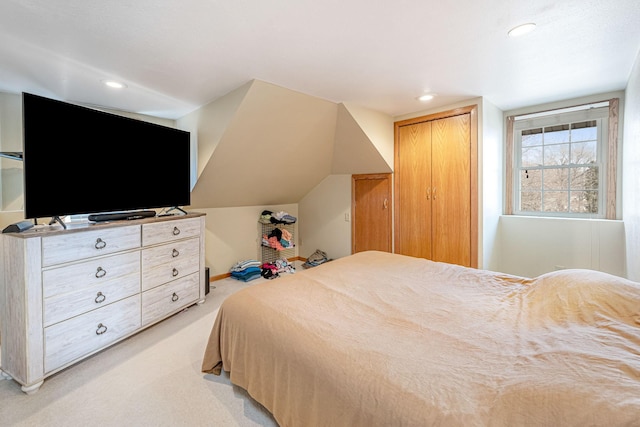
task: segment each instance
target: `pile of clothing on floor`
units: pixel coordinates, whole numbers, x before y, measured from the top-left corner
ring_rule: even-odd
[[[231,267],[230,272],[232,277],[243,282],[247,282],[257,278],[261,277],[261,264],[258,260],[249,259],[247,260],[243,260],[238,262]]]
[[[279,251],[294,247],[295,245],[292,240],[292,236],[290,232],[285,229],[281,229],[276,227],[267,235],[266,234],[262,236],[262,246],[270,247]]]
[[[292,224],[296,222],[297,218],[288,214],[287,212],[282,211],[274,213],[274,212],[268,210],[264,210],[259,218],[259,222],[265,224]]]
[[[326,252],[317,249],[313,254],[309,256],[304,264],[302,264],[302,267],[307,268],[311,268],[319,265],[330,260],[327,256]]]
[[[267,279],[274,279],[280,276],[281,273],[294,273],[295,269],[293,265],[289,263],[287,259],[283,258],[275,260],[273,263],[263,263],[261,267],[261,276]]]

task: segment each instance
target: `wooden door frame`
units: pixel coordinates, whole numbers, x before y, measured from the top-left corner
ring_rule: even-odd
[[[392,218],[394,213],[393,208],[393,186],[392,173],[379,173],[375,174],[352,174],[351,203],[351,253],[355,254],[356,230],[356,214],[355,216],[356,202],[355,195],[356,181],[366,179],[380,179],[389,180],[389,187],[390,193],[389,202],[392,206],[389,206],[389,213],[387,221],[387,226],[390,234],[389,239],[389,248],[390,252],[393,252],[393,240],[394,236],[393,231],[393,222]]]
[[[404,120],[394,122],[394,165],[398,165],[399,132],[399,128],[403,126],[455,116],[470,113],[470,149],[470,180],[471,188],[470,186],[471,236],[471,246],[470,263],[472,267],[478,268],[479,256],[479,233],[478,226],[479,222],[478,167],[478,106],[477,104]],[[395,210],[398,205],[399,184],[397,177],[394,181],[393,193],[394,193],[394,227],[393,241],[395,242],[395,233],[399,230],[398,225],[398,218],[395,214]]]

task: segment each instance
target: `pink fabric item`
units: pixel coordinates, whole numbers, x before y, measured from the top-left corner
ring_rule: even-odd
[[[270,247],[271,247],[277,250],[284,250],[284,248],[278,240],[277,237],[273,236],[268,239]]]

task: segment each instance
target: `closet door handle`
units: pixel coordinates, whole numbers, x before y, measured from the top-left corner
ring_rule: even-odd
[[[433,200],[437,199],[436,198],[436,187],[434,187],[433,190]]]
[[[426,191],[426,196],[427,200],[430,200],[431,196],[430,191],[430,187],[428,187]]]
[[[388,208],[388,199],[385,198],[383,202],[383,206],[385,210],[386,209]]]

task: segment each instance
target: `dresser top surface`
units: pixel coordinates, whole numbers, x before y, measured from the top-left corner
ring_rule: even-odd
[[[202,217],[207,214],[196,212],[189,212],[186,214],[180,214],[128,220],[120,220],[97,222],[93,222],[86,220],[70,222],[64,224],[68,227],[64,229],[61,224],[55,223],[51,225],[41,224],[35,226],[23,232],[9,233],[1,234],[4,236],[19,238],[28,238],[49,236],[66,233],[82,232],[83,231],[103,229],[163,222]]]

